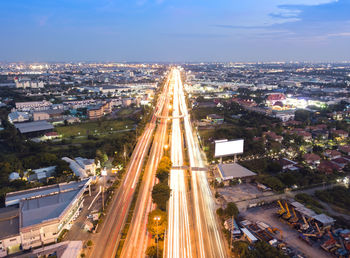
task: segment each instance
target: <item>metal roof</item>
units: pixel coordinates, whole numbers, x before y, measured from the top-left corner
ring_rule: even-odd
[[[14,236],[19,234],[19,211],[18,206],[12,206],[14,207],[10,207],[2,208],[0,210],[0,239],[3,239],[9,237]]]
[[[26,227],[40,223],[46,221],[58,218],[70,203],[74,201],[81,189],[74,190],[63,192],[56,194],[31,199],[21,200],[21,227]]]
[[[237,163],[232,163],[230,164],[219,164],[217,165],[220,175],[221,176],[223,180],[227,180],[237,178],[242,178],[247,177],[254,176],[257,174],[253,172],[242,166]]]
[[[51,130],[54,128],[53,125],[52,125],[46,121],[34,121],[36,122],[31,122],[19,123],[15,124],[15,127],[22,133],[27,133],[41,131],[47,130]]]

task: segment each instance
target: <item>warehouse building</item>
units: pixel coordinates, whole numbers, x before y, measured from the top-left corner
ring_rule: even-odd
[[[91,180],[86,179],[79,182],[66,183],[21,191],[7,194],[5,202],[7,207],[0,210],[0,226],[1,230],[0,237],[0,257],[6,255],[17,252],[21,250],[26,250],[55,242],[64,228],[68,225],[83,202],[83,195]]]

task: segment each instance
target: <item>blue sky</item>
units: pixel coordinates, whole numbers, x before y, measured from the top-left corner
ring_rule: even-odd
[[[0,0],[0,61],[178,61],[337,61],[350,60],[350,0]]]

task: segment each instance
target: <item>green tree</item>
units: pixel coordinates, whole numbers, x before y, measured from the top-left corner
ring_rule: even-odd
[[[227,205],[227,207],[225,209],[225,214],[228,216],[233,217],[231,216],[237,217],[237,216],[239,212],[239,211],[235,203],[231,202],[230,201]]]
[[[157,204],[157,207],[163,210],[167,209],[166,208],[166,204],[170,197],[170,194],[171,190],[167,184],[161,183],[159,183],[155,185],[152,190],[152,196],[153,202]]]
[[[156,209],[149,213],[148,219],[147,230],[154,236],[159,235],[159,239],[163,239],[165,231],[166,231],[167,227],[167,213],[159,209]],[[156,220],[156,218],[159,218],[159,220]],[[158,228],[157,225],[157,221],[158,223]]]

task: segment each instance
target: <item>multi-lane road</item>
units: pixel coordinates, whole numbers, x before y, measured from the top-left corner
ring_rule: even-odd
[[[117,193],[112,200],[101,229],[99,231],[99,235],[92,251],[91,257],[115,257],[116,255],[118,245],[121,235],[121,231],[126,220],[130,206],[141,172],[145,158],[147,155],[151,142],[156,125],[157,117],[161,115],[167,101],[168,81],[167,81],[160,97],[159,98],[150,122],[147,125],[143,133],[140,137],[134,150],[127,168],[126,174],[119,188]]]
[[[167,136],[167,125],[170,102],[170,96],[169,91],[171,90],[171,86],[167,80],[163,93],[162,98],[165,102],[162,111],[158,117],[159,121],[154,137],[150,153],[147,161],[143,178],[136,203],[133,216],[127,237],[123,247],[121,257],[144,257],[148,241],[147,227],[148,215],[152,208],[152,201],[151,194],[152,188],[155,182],[155,174],[166,144]]]
[[[115,257],[122,230],[126,220],[130,206],[143,166],[145,158],[149,154],[128,234],[123,247],[121,257],[145,257],[145,253],[149,239],[147,228],[148,215],[152,208],[151,191],[155,181],[155,173],[159,162],[162,156],[167,140],[167,125],[171,95],[173,95],[173,101],[171,147],[171,156],[172,166],[169,183],[172,190],[168,208],[168,227],[166,238],[165,257],[226,257],[224,242],[215,214],[215,203],[206,176],[205,157],[200,149],[198,140],[194,135],[186,103],[184,89],[178,69],[174,68],[169,74],[161,95],[158,100],[152,119],[139,139],[132,156],[123,181],[112,201],[91,257]],[[185,155],[184,148],[186,146],[189,166],[185,166]],[[191,181],[186,179],[189,174]],[[184,169],[189,167],[189,173]],[[159,122],[157,127],[157,118]]]
[[[182,167],[184,166],[183,140],[182,137],[180,119],[181,119],[179,97],[179,83],[177,83],[175,70],[172,69],[170,83],[173,89],[173,113],[172,126],[171,149],[171,159],[173,167],[170,172],[170,188],[172,190],[168,208],[168,228],[167,241],[166,256],[174,258],[181,257],[195,257],[192,252],[192,248],[189,213],[188,202],[186,191],[185,178],[185,171]]]
[[[198,139],[194,135],[188,111],[182,82],[179,69],[173,69],[171,74],[172,78],[169,80],[174,81],[174,103],[178,103],[181,116],[183,116],[183,125],[189,163],[191,182],[191,189],[190,204],[188,207],[186,198],[174,198],[175,205],[170,199],[170,204],[174,206],[173,208],[169,207],[169,222],[168,243],[167,256],[172,257],[226,257],[224,242],[215,214],[215,204],[206,175],[205,158],[199,147]],[[173,186],[176,191],[180,192],[184,191],[185,184],[180,172],[177,177],[182,179],[177,184]],[[189,221],[193,221],[193,228],[194,234],[190,231]],[[174,242],[178,245],[180,252],[176,254],[176,247],[172,246]],[[171,209],[174,209],[175,214],[172,219],[171,215]],[[181,213],[182,215],[176,215],[176,213]],[[178,244],[176,238],[180,239]],[[187,238],[191,236],[192,240]],[[181,126],[175,125],[176,128]],[[175,144],[173,141],[172,148]],[[174,121],[173,123],[173,131],[174,129]]]

